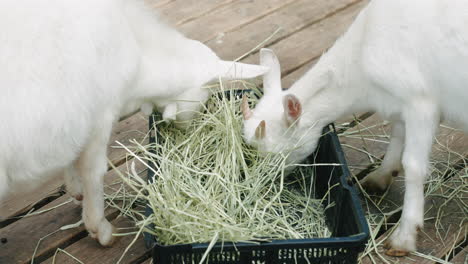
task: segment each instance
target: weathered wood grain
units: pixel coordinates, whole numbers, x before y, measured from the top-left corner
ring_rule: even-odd
[[[361,1],[353,5],[332,15],[318,23],[299,31],[285,39],[279,41],[268,47],[276,53],[281,64],[282,70],[282,74],[286,75],[317,58],[337,40],[346,30],[360,11],[367,3],[367,1]],[[256,53],[246,59],[245,62],[252,63],[259,63],[259,55]]]
[[[271,14],[233,31],[225,32],[217,37],[208,41],[206,44],[210,46],[218,55],[225,59],[235,59],[248,52],[268,38],[279,28],[282,28],[278,33],[271,37],[265,44],[267,47],[273,43],[285,38],[298,31],[316,23],[360,0],[341,0],[319,1],[302,0],[292,3]],[[236,47],[226,50],[225,46]]]
[[[123,236],[111,247],[101,247],[96,241],[89,237],[86,237],[78,241],[65,249],[68,254],[70,254],[86,264],[98,263],[101,264],[114,264],[123,256],[121,263],[134,263],[145,255],[149,254],[149,250],[146,249],[143,239],[140,238],[136,240],[135,244],[130,248],[128,253],[124,255],[124,251],[134,238],[133,234],[132,236]],[[134,223],[126,218],[119,218],[111,222],[118,228],[126,228],[123,232],[135,231],[135,229],[127,229],[134,227]],[[62,253],[57,253],[55,259],[55,263],[66,264],[76,264],[75,260],[67,255]],[[53,263],[54,257],[52,257],[41,263],[48,264]]]
[[[230,5],[224,6],[196,20],[184,24],[179,27],[180,31],[189,37],[204,42],[206,42],[216,37],[220,34],[232,31],[270,14],[298,0],[280,0],[258,1],[254,1],[240,0]]]
[[[235,2],[235,0],[213,0],[209,1],[189,0],[175,0],[168,4],[157,8],[161,18],[171,24],[175,26],[179,26],[183,24],[188,22],[193,21],[215,11],[215,10],[228,5]]]

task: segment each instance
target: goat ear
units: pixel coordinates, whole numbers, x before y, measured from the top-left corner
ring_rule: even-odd
[[[298,98],[293,95],[289,94],[285,96],[284,95],[283,101],[284,113],[286,122],[289,127],[293,125],[297,125],[297,124],[302,113],[302,106]]]
[[[262,75],[268,72],[269,68],[264,66],[249,64],[242,63],[230,61],[224,61],[220,60],[218,64],[218,68],[215,70],[219,73],[215,78],[219,76],[223,79],[227,80],[238,79],[249,79],[257,77]]]
[[[262,48],[260,51],[260,64],[263,66],[268,67],[271,69],[264,75],[263,80],[264,94],[266,95],[270,94],[279,93],[282,91],[281,82],[281,70],[279,61],[277,57],[273,51],[269,49]]]

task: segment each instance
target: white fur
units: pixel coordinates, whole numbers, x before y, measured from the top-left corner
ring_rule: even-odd
[[[2,0],[0,4],[0,68],[2,72],[0,76],[0,111],[2,118],[0,125],[0,199],[13,187],[23,185],[34,185],[55,173],[64,171],[69,191],[77,199],[83,197],[83,214],[84,222],[91,235],[104,245],[111,244],[112,225],[104,218],[103,175],[106,170],[106,149],[113,123],[120,117],[138,109],[142,106],[145,112],[150,112],[153,105],[162,111],[167,105],[171,105],[170,118],[185,121],[190,119],[209,93],[202,85],[219,78],[251,78],[262,74],[268,69],[260,66],[222,61],[208,47],[197,41],[188,39],[159,21],[140,0]],[[193,102],[178,102],[179,98]]]
[[[384,189],[390,184],[392,171],[398,171],[403,166],[406,176],[406,189],[401,224],[389,241],[393,250],[411,251],[416,249],[416,229],[423,226],[423,184],[427,176],[429,155],[434,134],[441,119],[468,131],[468,112],[466,106],[468,99],[468,16],[468,2],[464,0],[443,1],[435,0],[374,0],[361,12],[349,29],[322,58],[322,59],[287,91],[265,86],[265,95],[253,112],[253,117],[245,121],[244,132],[247,141],[266,151],[278,151],[293,150],[290,162],[300,161],[314,151],[322,129],[325,125],[353,112],[374,111],[395,122],[390,145],[382,167],[363,181],[366,185]],[[302,115],[295,125],[288,127],[286,122],[288,115],[282,107],[282,98],[287,94],[295,95],[301,102],[303,110]],[[262,120],[266,120],[266,135],[264,139],[255,138],[255,129]],[[262,56],[274,56],[269,50],[262,50]],[[279,68],[275,63],[268,66]]]

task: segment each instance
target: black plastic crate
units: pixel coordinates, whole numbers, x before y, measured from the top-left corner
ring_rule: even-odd
[[[333,236],[327,238],[319,238],[288,240],[276,240],[259,244],[243,243],[217,243],[211,250],[204,263],[217,264],[293,264],[328,263],[332,264],[357,263],[358,254],[363,251],[369,236],[369,229],[355,188],[348,184],[350,175],[342,149],[333,126],[324,128],[324,133],[320,140],[316,151],[308,158],[308,162],[318,163],[341,164],[340,166],[315,166],[315,194],[320,198],[327,196],[324,200],[325,206],[332,202],[336,203],[325,211],[326,221]],[[157,243],[157,238],[145,232],[145,241],[148,248],[152,248],[153,263],[158,264],[198,264],[208,247],[208,243],[174,245],[164,246]],[[151,131],[156,120],[161,120],[159,115],[151,115],[149,125]],[[155,133],[151,133],[150,143],[156,143]],[[152,171],[148,169],[148,180],[154,177]],[[148,215],[152,213],[151,209],[147,207],[146,211]],[[329,191],[330,185],[334,187]]]

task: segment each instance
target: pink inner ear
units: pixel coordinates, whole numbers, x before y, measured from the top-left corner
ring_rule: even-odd
[[[301,104],[297,98],[293,95],[286,95],[287,104],[288,114],[291,119],[296,120],[299,118],[302,112],[302,108]]]

